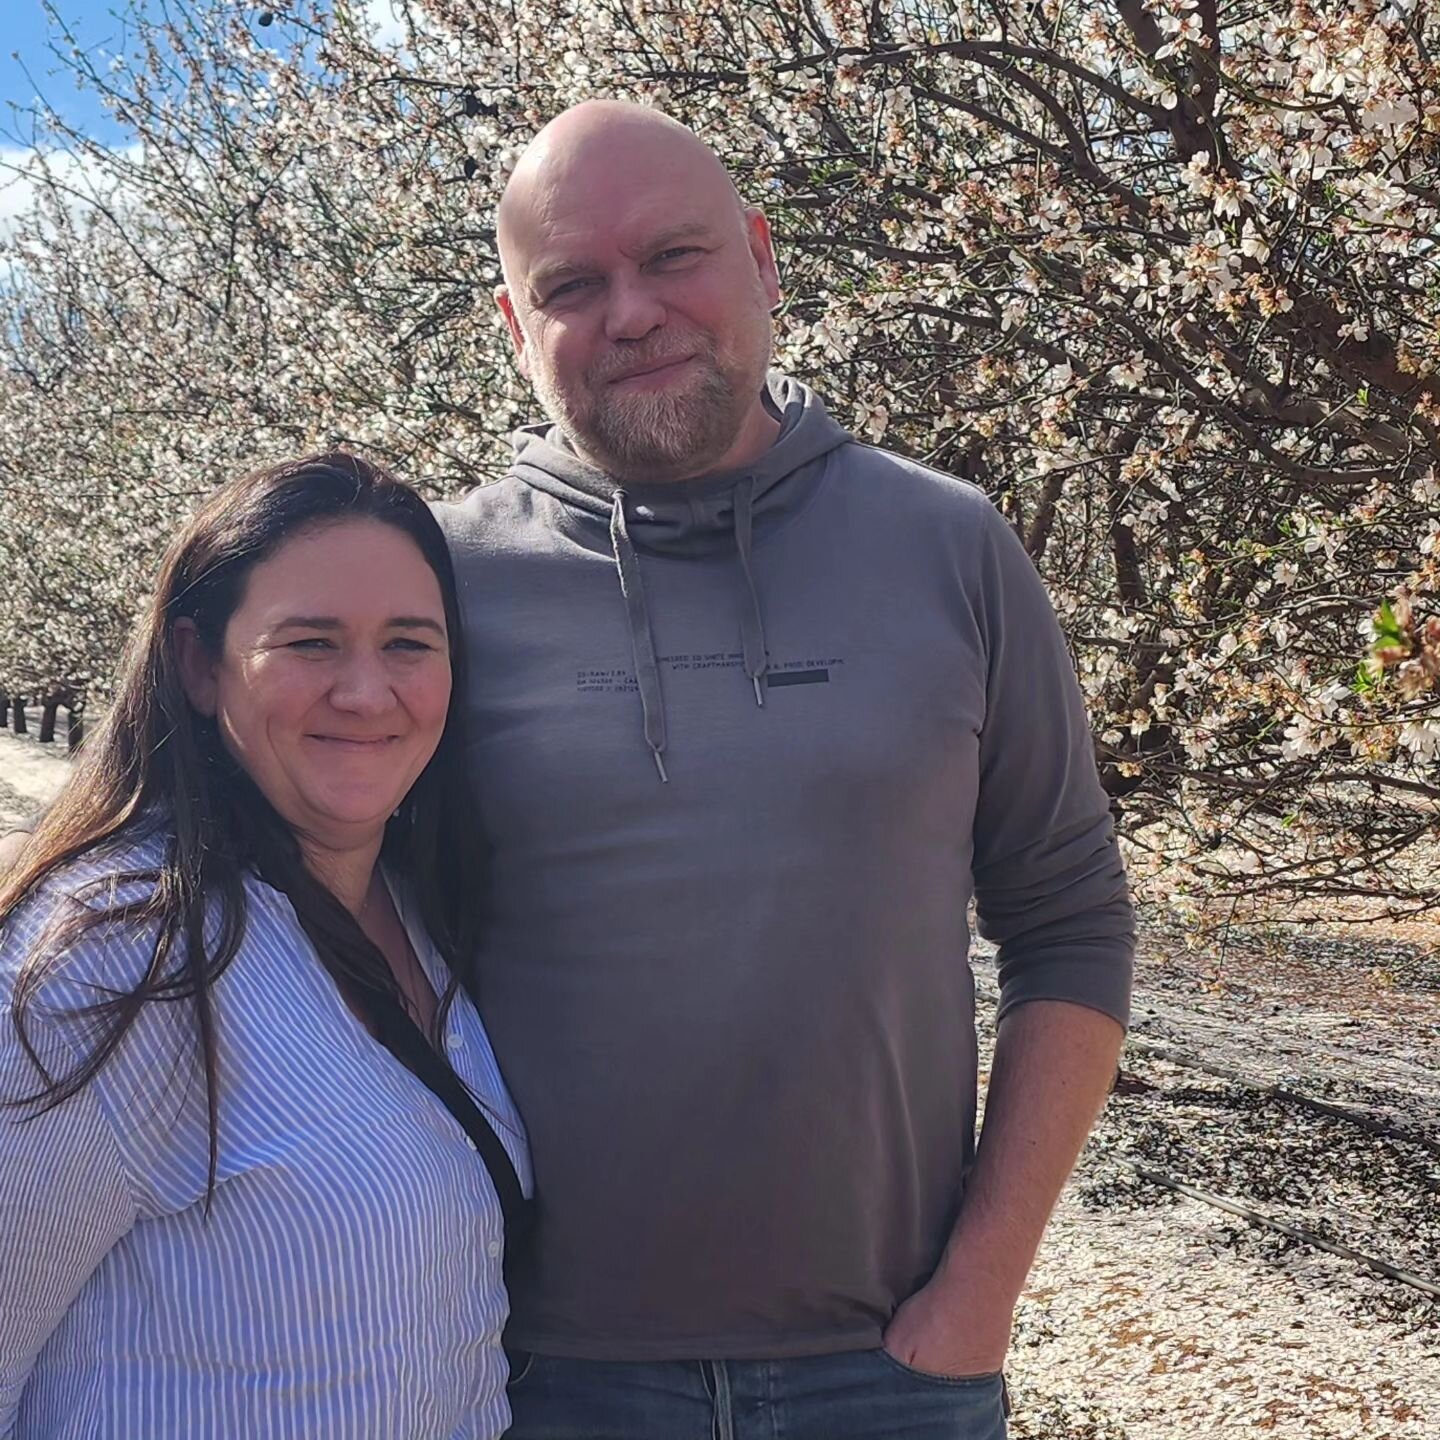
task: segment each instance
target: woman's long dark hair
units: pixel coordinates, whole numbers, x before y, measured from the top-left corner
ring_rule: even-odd
[[[192,621],[209,653],[220,656],[228,620],[242,602],[251,569],[312,526],[353,519],[377,520],[411,537],[439,582],[449,637],[452,689],[447,725],[434,756],[386,827],[381,853],[388,869],[402,877],[453,977],[437,1009],[439,1027],[459,985],[470,986],[478,938],[484,857],[462,770],[465,669],[455,577],[443,533],[421,497],[381,468],[353,454],[314,455],[262,470],[220,487],[173,540],[162,562],[155,591],[122,662],[112,710],[84,748],[76,770],[21,852],[15,869],[0,880],[0,926],[55,873],[78,859],[152,834],[168,835],[164,858],[157,869],[117,877],[140,883],[142,898],[119,902],[112,874],[88,889],[24,960],[13,992],[13,1023],[44,1084],[16,1103],[51,1109],[83,1089],[106,1064],[146,1003],[192,1002],[206,1085],[210,1139],[207,1195],[213,1198],[218,1162],[218,1065],[211,989],[241,947],[246,919],[245,875],[253,873],[287,896],[326,969],[361,1014],[371,1013],[370,1000],[401,1003],[389,964],[342,903],[305,866],[297,836],[223,748],[216,725],[193,709],[183,688],[174,637],[176,621]],[[108,990],[78,1013],[94,1023],[89,1047],[68,1074],[54,1075],[41,1060],[25,1028],[40,989],[69,946],[96,926],[118,924],[158,931],[147,972],[129,991]]]

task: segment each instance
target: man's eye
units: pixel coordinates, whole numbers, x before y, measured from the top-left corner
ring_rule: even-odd
[[[558,299],[567,298],[594,284],[594,280],[589,277],[579,277],[562,283],[548,293],[545,303],[550,303]]]
[[[687,246],[685,247],[674,247],[661,252],[654,257],[652,263],[663,264],[679,259],[700,254],[700,247]]]
[[[408,637],[399,637],[389,642],[387,648],[416,653],[430,652],[436,647],[424,641]]]

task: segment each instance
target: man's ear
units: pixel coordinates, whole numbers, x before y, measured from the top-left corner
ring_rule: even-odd
[[[508,286],[500,283],[494,290],[494,298],[504,317],[521,374],[527,379],[530,379],[526,344],[526,338],[517,316]]]
[[[214,717],[218,703],[218,662],[210,655],[193,620],[188,618],[181,618],[175,622],[172,633],[176,660],[182,685],[193,708],[203,716]]]
[[[748,207],[744,211],[748,245],[757,268],[769,307],[772,311],[780,304],[781,289],[771,230],[767,219],[762,210],[756,207]]]

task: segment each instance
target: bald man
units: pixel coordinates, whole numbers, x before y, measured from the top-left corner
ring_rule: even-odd
[[[500,207],[501,306],[520,363],[549,419],[519,432],[509,476],[440,511],[458,567],[471,657],[466,744],[493,863],[486,879],[492,919],[480,963],[485,1017],[529,1129],[539,1197],[534,1239],[511,1258],[512,1398],[516,1440],[997,1440],[1005,1434],[1003,1368],[1014,1307],[1050,1212],[1107,1089],[1127,1016],[1133,917],[1068,653],[1037,577],[1006,523],[973,487],[852,440],[805,385],[767,372],[779,282],[769,228],[696,135],[654,111],[604,101],[572,109],[543,129],[517,166]],[[974,895],[982,928],[998,942],[1002,998],[983,1140],[975,1145],[977,1053],[966,905]]]

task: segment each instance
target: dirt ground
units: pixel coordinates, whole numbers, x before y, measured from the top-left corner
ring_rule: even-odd
[[[4,729],[0,734],[0,832],[19,822],[49,801],[62,783],[69,769],[63,744],[40,745],[34,738],[19,737]]]
[[[1440,975],[1430,946],[1341,925],[1299,936],[1283,926],[1231,932],[1223,955],[1146,916],[1143,920],[1134,1020],[1119,1085],[1060,1205],[1019,1311],[1012,1360],[1014,1440],[1195,1440],[1256,1434],[1293,1440],[1412,1440],[1440,1435],[1440,1298],[1140,1177],[1137,1165],[1336,1243],[1440,1287]],[[1319,1100],[1361,1121],[1318,1112],[1286,1097]],[[983,995],[994,980],[983,956],[976,963]]]

